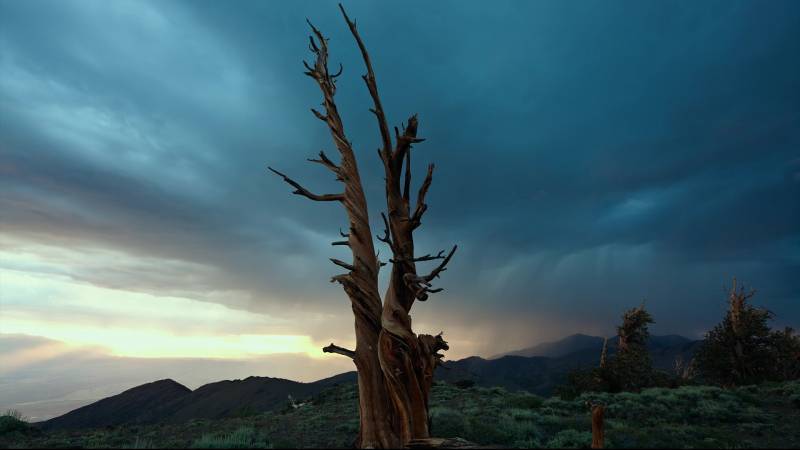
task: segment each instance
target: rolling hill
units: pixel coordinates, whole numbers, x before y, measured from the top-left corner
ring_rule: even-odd
[[[43,429],[93,428],[125,424],[180,423],[193,419],[216,419],[246,416],[275,410],[287,405],[289,395],[298,400],[309,398],[330,387],[340,384],[354,384],[358,378],[355,372],[348,372],[310,383],[302,383],[285,379],[265,377],[249,377],[243,380],[221,381],[204,385],[193,391],[172,380],[162,380],[136,387],[38,424]],[[472,357],[454,361],[447,361],[436,370],[436,380],[452,383],[468,381],[478,386],[489,387],[499,386],[511,391],[525,391],[544,396],[551,395],[555,387],[564,382],[568,373],[575,369],[597,365],[602,346],[603,338],[583,335],[573,335],[559,341],[542,344],[491,359]],[[700,343],[680,336],[651,336],[649,347],[655,367],[664,370],[672,370],[675,359],[681,357],[687,362]],[[616,351],[616,340],[609,340],[609,354]]]
[[[39,423],[42,429],[61,429],[92,428],[126,424],[178,423],[193,419],[213,419],[244,416],[277,409],[287,404],[289,395],[297,399],[303,399],[317,394],[323,390],[341,383],[351,384],[356,382],[356,372],[349,372],[310,383],[303,383],[279,378],[261,377],[249,377],[243,380],[223,381],[207,384],[193,391],[172,380],[161,380],[136,387],[114,396],[106,398],[58,417]]]

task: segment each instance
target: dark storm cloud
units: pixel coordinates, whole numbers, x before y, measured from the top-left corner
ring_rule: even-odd
[[[421,175],[428,161],[438,163],[419,246],[425,252],[455,242],[461,249],[441,285],[448,289],[435,300],[445,309],[467,305],[488,320],[538,313],[607,330],[623,309],[647,297],[664,332],[697,333],[716,320],[722,306],[721,287],[734,274],[761,289],[760,300],[778,313],[783,323],[800,325],[796,275],[800,270],[800,73],[800,5],[794,2],[628,3],[587,2],[421,3],[404,9],[360,2],[346,3],[371,51],[385,107],[393,124],[419,112],[424,142],[414,149],[414,168]],[[10,235],[96,245],[206,265],[215,270],[207,284],[252,292],[254,308],[270,310],[291,305],[337,311],[346,302],[326,278],[337,270],[324,259],[341,251],[327,247],[345,218],[335,206],[306,202],[263,170],[270,163],[317,191],[337,188],[324,172],[303,160],[332,146],[324,128],[307,110],[321,101],[314,83],[302,74],[300,59],[308,58],[306,16],[331,38],[332,60],[344,62],[338,97],[348,135],[356,145],[374,219],[381,208],[381,167],[374,150],[379,145],[357,50],[333,3],[213,2],[96,3],[3,1],[0,23],[1,76],[0,111],[3,229]],[[423,321],[433,314],[419,308]]]

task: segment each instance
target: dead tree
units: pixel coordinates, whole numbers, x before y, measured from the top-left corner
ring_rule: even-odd
[[[617,350],[621,353],[627,352],[632,346],[644,348],[649,337],[648,324],[653,323],[652,316],[644,309],[644,300],[641,305],[625,312],[623,316],[623,323],[618,328],[618,335],[619,341]]]
[[[603,345],[601,352],[599,367],[602,369],[606,368],[607,364],[608,344],[608,338],[604,338]]]
[[[591,406],[592,436],[592,441],[591,448],[596,449],[600,449],[604,448],[604,416],[605,406],[601,404],[595,404]]]
[[[370,57],[354,23],[339,4],[343,16],[360,50],[366,69],[363,79],[372,99],[373,107],[369,109],[376,116],[381,142],[378,153],[384,167],[387,214],[381,214],[385,228],[377,238],[391,249],[391,274],[387,291],[382,300],[378,288],[378,271],[385,263],[379,261],[375,251],[364,192],[353,148],[345,133],[344,125],[334,100],[337,79],[342,73],[341,65],[335,74],[328,69],[328,40],[308,21],[312,34],[309,47],[315,59],[312,65],[304,61],[307,75],[315,80],[322,92],[324,111],[311,110],[313,114],[327,125],[340,157],[336,163],[321,151],[318,159],[308,160],[326,167],[344,186],[343,192],[317,195],[277,170],[269,168],[295,189],[293,193],[315,201],[340,203],[345,209],[349,222],[349,232],[340,232],[343,239],[332,244],[350,247],[352,262],[330,259],[347,272],[333,276],[331,281],[340,284],[350,299],[355,321],[356,348],[352,351],[332,344],[324,348],[325,352],[336,353],[353,359],[358,373],[360,418],[359,447],[397,448],[415,439],[429,438],[428,401],[434,370],[444,356],[438,352],[449,347],[440,335],[416,335],[412,329],[410,311],[415,301],[426,301],[430,294],[443,290],[432,286],[433,281],[445,270],[457,248],[434,255],[415,256],[413,236],[427,210],[426,197],[433,178],[434,166],[429,165],[412,208],[411,189],[411,146],[424,140],[417,136],[418,124],[417,115],[412,115],[401,129],[395,127],[393,138],[382,106]],[[439,262],[429,273],[419,273],[417,263],[430,261]]]

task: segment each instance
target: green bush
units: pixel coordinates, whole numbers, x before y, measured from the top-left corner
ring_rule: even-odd
[[[695,357],[696,366],[703,381],[724,386],[735,386],[761,383],[767,381],[786,381],[800,378],[800,361],[797,357],[800,352],[800,338],[789,326],[783,330],[772,330],[768,324],[774,315],[769,311],[749,303],[756,291],[745,291],[744,287],[736,287],[736,279],[728,295],[729,308],[722,321],[706,334],[705,338]]]
[[[580,431],[572,429],[567,429],[559,432],[550,440],[546,443],[546,448],[586,448],[590,446],[592,438],[591,433],[586,431]]]
[[[514,408],[531,409],[536,409],[542,406],[544,399],[536,395],[524,393],[513,396],[508,402],[509,406]]]
[[[15,410],[9,410],[0,417],[0,435],[17,432],[24,433],[30,430],[30,426],[27,422],[25,417]]]
[[[253,428],[249,427],[242,427],[229,434],[219,435],[205,434],[191,446],[194,448],[209,448],[213,449],[224,448],[273,448],[264,440],[259,438]]]
[[[800,395],[800,382],[794,381],[726,389],[710,386],[693,385],[676,388],[648,388],[636,393],[587,392],[571,400],[556,398],[539,399],[526,393],[480,388],[461,389],[445,383],[436,383],[431,393],[431,432],[434,437],[450,438],[459,437],[481,445],[522,448],[589,446],[591,426],[588,402],[606,404],[605,438],[607,448],[740,448],[744,447],[795,448],[800,442],[800,409],[793,403]],[[277,411],[247,417],[194,420],[177,424],[138,425],[88,430],[41,431],[32,425],[29,432],[0,434],[0,448],[65,448],[122,448],[138,447],[181,448],[254,448],[272,445],[278,448],[353,448],[358,434],[358,405],[355,385],[340,385],[325,391],[316,398],[325,400],[283,414]]]
[[[466,436],[468,431],[468,423],[463,414],[451,408],[445,407],[434,407],[429,410],[431,421],[431,433],[436,436],[449,438],[462,437]]]

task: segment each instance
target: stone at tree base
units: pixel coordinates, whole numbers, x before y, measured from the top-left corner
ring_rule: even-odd
[[[406,446],[406,448],[413,449],[440,448],[478,449],[483,449],[504,448],[500,446],[484,446],[459,438],[428,438],[424,439],[412,439]]]

